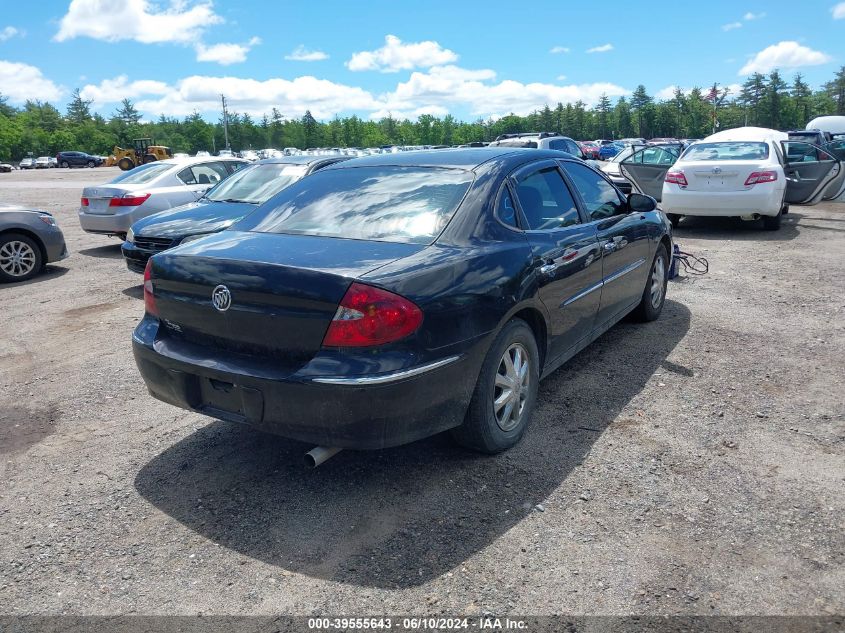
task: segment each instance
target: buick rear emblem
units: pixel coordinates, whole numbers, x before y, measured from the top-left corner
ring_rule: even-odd
[[[712,171],[713,171],[714,174],[720,174],[722,171],[723,170],[719,167],[714,167]]]
[[[219,285],[213,289],[211,300],[214,307],[221,312],[228,310],[231,305],[231,294],[228,288],[224,285]]]

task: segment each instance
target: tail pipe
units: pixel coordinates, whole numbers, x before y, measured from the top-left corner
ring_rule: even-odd
[[[342,450],[340,447],[329,447],[317,446],[304,455],[305,465],[311,468],[316,468]]]

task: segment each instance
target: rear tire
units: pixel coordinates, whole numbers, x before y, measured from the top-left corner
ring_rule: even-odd
[[[463,424],[451,432],[458,444],[483,453],[494,454],[509,449],[519,442],[530,422],[536,400],[539,380],[539,354],[533,331],[521,318],[508,322],[492,343],[483,362],[471,401]]]
[[[118,160],[118,165],[121,170],[126,171],[133,169],[135,166],[134,161],[126,157],[125,157]]]
[[[25,235],[14,233],[8,233],[0,236],[0,282],[5,283],[26,281],[37,275],[44,268],[44,261],[40,246],[36,241]]]
[[[673,228],[677,228],[679,225],[682,216],[678,214],[667,214],[667,216]]]
[[[770,231],[775,231],[781,228],[783,211],[781,211],[775,216],[763,216],[763,229]]]
[[[669,256],[665,245],[661,243],[657,248],[642,295],[641,301],[632,313],[635,319],[642,322],[655,321],[661,314],[665,300],[669,266]]]
[[[61,167],[64,168],[69,168],[70,166],[68,162],[66,161],[62,161],[61,163]]]
[[[151,154],[147,154],[149,155],[145,155],[143,159],[143,163],[146,164],[157,161],[158,160],[156,156]]]

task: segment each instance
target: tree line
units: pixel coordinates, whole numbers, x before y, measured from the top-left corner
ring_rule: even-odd
[[[496,120],[459,121],[452,116],[421,115],[416,121],[386,117],[374,122],[354,116],[318,121],[307,111],[302,117],[288,118],[275,108],[259,119],[236,112],[228,113],[228,135],[231,148],[237,151],[250,148],[371,147],[391,144],[408,145],[455,145],[495,139],[499,134],[535,131],[558,132],[579,140],[603,138],[656,137],[701,138],[718,129],[750,125],[786,130],[804,127],[815,116],[845,113],[845,65],[818,90],[813,91],[798,73],[788,83],[778,70],[748,77],[737,95],[716,85],[704,89],[697,87],[686,93],[677,88],[670,99],[656,99],[640,84],[629,98],[621,97],[614,103],[604,94],[593,108],[582,102],[548,105],[525,116],[510,114]],[[76,89],[64,114],[49,102],[27,101],[22,108],[14,107],[0,94],[0,160],[18,160],[27,155],[53,155],[60,151],[72,149],[107,155],[115,145],[130,147],[133,139],[148,137],[179,152],[215,151],[225,147],[223,121],[207,122],[198,112],[181,119],[162,115],[155,121],[147,123],[129,98],[108,118],[91,110],[91,104]]]

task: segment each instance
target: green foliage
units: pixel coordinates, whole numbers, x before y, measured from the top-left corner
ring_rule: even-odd
[[[369,147],[392,144],[409,145],[453,145],[492,140],[500,134],[534,131],[554,131],[578,139],[645,137],[701,138],[711,133],[714,123],[714,103],[705,97],[714,90],[696,87],[686,94],[677,89],[669,100],[661,101],[648,94],[643,84],[638,86],[629,99],[621,96],[614,105],[605,94],[591,110],[583,102],[549,105],[525,116],[509,114],[496,120],[457,121],[451,114],[441,118],[424,113],[416,121],[399,120],[389,115],[377,121],[363,120],[356,115],[319,122],[308,111],[302,117],[288,118],[275,108],[256,121],[249,115],[229,111],[229,141],[233,150],[296,147]],[[17,109],[0,93],[0,160],[17,160],[27,155],[53,155],[60,151],[75,149],[97,154],[109,154],[114,146],[130,147],[135,138],[147,137],[178,152],[222,149],[225,144],[222,119],[211,124],[196,113],[182,119],[163,117],[145,122],[130,98],[124,99],[108,120],[90,110],[91,104],[76,89],[64,115],[49,103],[29,101]],[[845,114],[845,65],[820,90],[813,92],[799,73],[789,86],[776,69],[767,76],[755,73],[746,80],[739,95],[716,89],[715,115],[720,129],[749,125],[787,129],[803,128],[810,119],[825,114]]]

